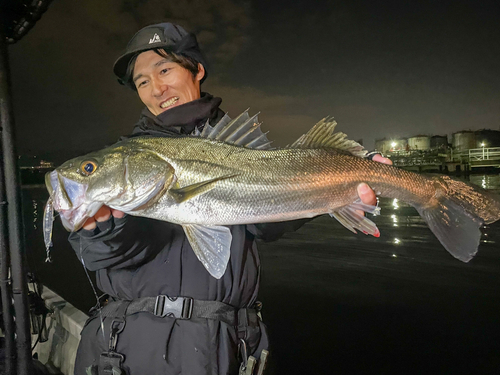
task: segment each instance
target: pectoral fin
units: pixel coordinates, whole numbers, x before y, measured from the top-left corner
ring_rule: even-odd
[[[229,228],[224,226],[206,226],[191,224],[189,225],[182,225],[186,235],[197,257],[212,276],[218,279],[225,273],[230,256],[230,251],[232,236]]]
[[[226,175],[228,176],[223,176],[193,184],[180,188],[171,188],[168,193],[173,196],[177,203],[181,203],[187,200],[192,198],[197,195],[207,192],[214,188],[216,182],[222,180],[235,176],[236,175]]]

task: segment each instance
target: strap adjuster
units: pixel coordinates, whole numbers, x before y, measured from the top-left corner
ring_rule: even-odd
[[[158,295],[156,299],[153,315],[160,317],[164,317],[166,316],[177,319],[189,319],[192,317],[193,307],[193,299],[186,297],[170,297],[166,295]]]

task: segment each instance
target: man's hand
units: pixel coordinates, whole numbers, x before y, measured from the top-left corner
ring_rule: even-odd
[[[112,214],[116,218],[123,218],[125,215],[125,213],[121,211],[109,208],[108,206],[102,206],[98,211],[95,216],[88,219],[83,226],[83,229],[88,230],[92,230],[96,228],[96,222],[103,222],[109,219]]]
[[[375,192],[365,183],[358,184],[357,190],[359,197],[364,204],[375,206],[377,203]],[[383,157],[379,154],[376,154],[371,160],[385,164],[391,165],[393,164],[391,160]],[[359,213],[362,214],[362,212]]]

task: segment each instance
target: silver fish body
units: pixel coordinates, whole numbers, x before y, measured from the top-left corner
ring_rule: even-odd
[[[351,231],[360,230],[378,237],[379,231],[371,221],[356,212],[359,208],[372,213],[376,209],[357,202],[357,185],[365,181],[381,196],[403,200],[416,208],[448,251],[461,260],[468,262],[476,252],[479,244],[480,226],[500,219],[500,200],[488,192],[445,176],[424,176],[361,158],[365,151],[356,142],[348,141],[343,133],[334,133],[336,122],[323,120],[287,149],[256,149],[242,146],[235,138],[247,140],[249,134],[254,132],[253,125],[234,120],[209,133],[207,137],[187,137],[177,138],[143,137],[132,138],[108,148],[69,161],[48,175],[46,181],[54,205],[68,230],[76,230],[103,205],[135,215],[181,224],[195,252],[212,275],[221,278],[229,257],[230,234],[227,225],[283,221],[316,216],[327,213],[335,217]]]
[[[163,155],[175,155],[175,158],[165,157],[165,161],[175,170],[175,177],[167,189],[172,191],[164,195],[156,202],[136,211],[138,215],[181,224],[226,225],[284,221],[330,213],[355,201],[357,197],[356,187],[361,182],[366,181],[386,196],[402,198],[401,185],[417,177],[413,194],[409,191],[404,198],[418,204],[431,197],[434,191],[425,178],[391,167],[328,149],[303,149],[253,150],[199,138],[168,139],[156,138],[142,138],[130,142],[139,144],[144,149],[156,150]],[[175,193],[176,187],[192,186],[205,181],[212,181],[206,191],[184,200]],[[192,160],[197,153],[206,156],[205,160]],[[390,186],[386,183],[387,177],[394,175],[394,183]]]

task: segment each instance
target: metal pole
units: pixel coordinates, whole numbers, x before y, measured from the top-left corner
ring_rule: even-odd
[[[16,336],[17,362],[17,375],[28,375],[33,374],[33,369],[31,351],[31,343],[30,324],[27,295],[28,293],[26,272],[24,266],[25,250],[22,229],[22,218],[21,195],[15,146],[14,122],[10,88],[10,73],[8,61],[8,51],[3,34],[0,35],[0,124],[2,131],[3,165],[6,195],[8,204],[8,233],[10,249],[12,285],[12,292],[14,303]]]
[[[8,241],[7,228],[7,205],[4,186],[3,160],[1,142],[0,145],[0,289],[4,328],[5,346],[5,374],[16,374],[15,361],[15,339],[14,324],[12,312],[12,301],[11,282],[9,277],[10,267],[10,262]],[[0,116],[3,112],[0,107]],[[2,132],[0,127],[0,139]]]

